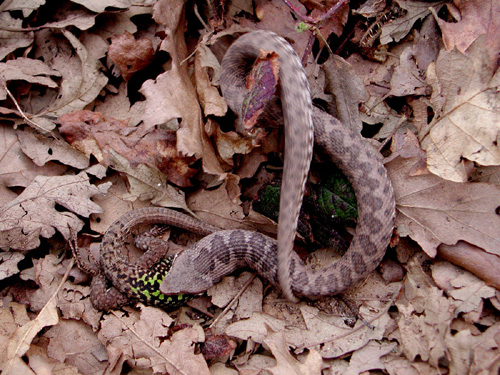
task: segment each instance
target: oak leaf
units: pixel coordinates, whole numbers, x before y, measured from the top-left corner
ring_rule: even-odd
[[[48,238],[53,236],[57,229],[67,240],[70,236],[69,230],[70,226],[77,232],[83,225],[82,221],[74,214],[87,217],[91,214],[101,212],[101,208],[89,199],[94,195],[106,193],[111,183],[106,183],[99,186],[91,185],[85,171],[75,176],[56,176],[52,177],[38,176],[33,181],[16,199],[3,206],[0,211],[0,246],[6,248],[13,248],[23,250],[34,249],[40,245],[39,235]],[[67,211],[62,210],[56,206],[63,206]]]

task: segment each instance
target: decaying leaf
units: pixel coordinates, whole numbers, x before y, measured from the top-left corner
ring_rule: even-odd
[[[0,77],[1,81],[4,85],[11,81],[21,80],[52,88],[56,88],[57,86],[56,82],[50,76],[59,77],[62,75],[56,70],[52,69],[46,64],[40,60],[25,58],[19,58],[14,60],[10,60],[4,63],[0,63]],[[0,85],[0,100],[5,100],[7,97],[7,93],[4,88]]]
[[[17,265],[24,257],[22,254],[14,252],[4,252],[0,254],[0,280],[4,279],[18,273],[19,271]]]
[[[496,3],[477,0],[426,1],[414,0],[346,2],[334,15],[321,19],[337,0],[295,2],[293,10],[280,0],[216,2],[102,0],[59,2],[13,0],[0,5],[0,93],[0,245],[18,250],[0,253],[0,278],[6,286],[2,292],[0,341],[7,350],[0,353],[0,371],[13,374],[167,373],[172,374],[425,374],[495,374],[499,371],[500,297],[497,269],[500,224],[499,77],[497,66],[500,39]],[[77,234],[81,243],[100,236],[118,216],[132,209],[154,204],[194,212],[199,218],[224,229],[243,228],[275,235],[276,223],[254,211],[253,198],[262,183],[279,174],[283,156],[280,123],[264,125],[275,128],[260,143],[237,135],[219,88],[220,60],[231,41],[250,29],[273,30],[289,41],[304,63],[316,105],[335,113],[345,125],[362,132],[384,155],[396,194],[398,211],[395,234],[381,268],[339,298],[291,304],[259,277],[243,272],[226,278],[193,303],[170,313],[140,305],[104,313],[95,309],[90,302],[89,276],[74,268],[60,241],[68,238],[68,227],[93,233]],[[332,261],[334,251],[321,249],[308,256],[303,242],[297,241],[297,252],[314,268]],[[173,229],[169,249],[175,252],[199,238]],[[94,257],[99,259],[99,241],[89,246]],[[331,56],[324,41],[345,59]],[[309,178],[323,180],[314,166]],[[256,78],[261,90],[270,80]],[[308,30],[307,17],[319,20]],[[134,262],[137,249],[126,253]]]
[[[194,162],[194,157],[183,157],[176,151],[176,133],[172,130],[137,127],[137,128],[128,127],[124,122],[111,118],[105,118],[101,113],[88,111],[79,111],[64,115],[60,119],[60,132],[71,145],[88,156],[93,155],[106,166],[112,165],[116,160],[115,154],[121,155],[133,169],[141,165],[151,173],[158,172],[163,174],[165,179],[182,187],[191,186],[190,178],[198,172],[195,168],[191,168],[190,164]],[[125,172],[122,167],[120,171]],[[120,162],[118,166],[124,163]]]
[[[38,176],[33,181],[18,197],[9,204],[4,206],[0,212],[0,246],[5,247],[26,250],[35,248],[40,245],[39,235],[48,238],[52,237],[57,229],[65,238],[69,238],[69,227],[78,230],[82,227],[82,223],[74,213],[86,217],[95,212],[101,212],[101,208],[89,199],[93,196],[99,194],[105,194],[110,184],[103,184],[98,187],[89,183],[89,177],[83,172],[75,176],[56,176],[52,177]],[[60,205],[70,211],[60,211],[56,209],[56,205]]]
[[[143,38],[136,40],[133,35],[126,31],[123,35],[116,35],[111,38],[111,44],[108,51],[108,56],[119,68],[125,81],[128,81],[136,72],[146,68],[151,63],[154,53],[151,40]]]
[[[497,210],[500,205],[500,186],[482,183],[460,183],[448,181],[431,174],[417,175],[411,176],[410,172],[417,160],[413,158],[408,159],[398,158],[386,165],[395,190],[398,213],[396,224],[400,236],[409,236],[418,242],[426,253],[433,257],[437,254],[437,247],[442,243],[451,245],[456,244],[460,239],[480,247],[490,253],[500,255],[500,239],[497,232],[500,227],[500,217]]]
[[[113,364],[114,371],[120,372],[125,361],[140,368],[151,368],[155,372],[168,372],[174,374],[211,374],[201,354],[195,354],[193,344],[201,340],[196,329],[187,328],[172,334],[168,331],[172,321],[166,313],[158,309],[150,307],[142,307],[140,313],[130,310],[128,315],[118,312],[104,317],[99,335],[101,342],[105,343],[108,354],[108,361]]]
[[[0,60],[4,60],[5,56],[14,51],[20,48],[28,47],[32,44],[34,37],[34,33],[31,31],[19,31],[1,30],[0,28]],[[13,18],[9,12],[0,12],[0,22],[2,26],[7,27],[14,29],[22,29],[22,19],[17,19]]]
[[[432,122],[429,134],[421,134],[423,148],[427,153],[427,164],[430,171],[439,176],[452,181],[463,182],[467,180],[467,172],[464,163],[464,158],[482,165],[500,165],[500,147],[498,143],[500,136],[500,93],[498,89],[500,85],[500,70],[496,70],[496,65],[490,64],[484,37],[480,37],[469,48],[465,55],[457,51],[441,51],[435,64],[431,64],[427,71],[427,78],[432,86],[433,91],[431,102],[436,113]]]

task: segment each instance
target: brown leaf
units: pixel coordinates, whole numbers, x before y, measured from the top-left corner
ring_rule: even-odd
[[[450,7],[456,8],[449,14],[456,17],[452,22],[447,22],[441,18],[436,17],[438,23],[443,33],[443,41],[448,51],[456,47],[458,51],[464,53],[476,39],[482,35],[486,35],[487,52],[489,55],[492,63],[496,63],[500,46],[500,37],[499,33],[500,21],[498,14],[500,11],[500,4],[497,2],[485,2],[481,0],[455,0]]]
[[[237,346],[236,342],[223,335],[215,335],[209,330],[206,334],[205,342],[201,347],[201,351],[204,357],[207,361],[214,360],[214,359],[222,362],[226,362],[228,358],[231,358]]]
[[[143,369],[151,369],[156,372],[175,374],[191,374],[210,375],[208,367],[201,354],[194,354],[195,345],[192,345],[200,340],[198,333],[194,328],[186,328],[176,332],[169,338],[169,328],[173,320],[166,313],[159,309],[151,307],[142,307],[140,312],[134,311],[127,308],[127,314],[120,312],[113,313],[104,318],[99,336],[100,340],[106,343],[106,348],[108,355],[109,368],[119,374],[125,361],[134,368]]]
[[[98,194],[105,194],[110,184],[103,184],[98,187],[89,183],[89,177],[82,171],[79,175],[71,176],[57,176],[53,177],[37,176],[27,188],[0,213],[0,246],[26,250],[36,248],[40,244],[39,235],[48,238],[52,237],[57,229],[65,238],[69,238],[69,226],[75,230],[79,230],[83,225],[81,221],[73,212],[79,215],[87,217],[92,213],[101,212],[101,208],[91,201],[91,197]],[[56,205],[64,207],[69,211],[56,209]]]
[[[469,160],[482,165],[500,165],[500,147],[497,143],[500,132],[500,113],[499,109],[500,95],[497,88],[500,84],[500,72],[495,64],[490,64],[486,56],[488,48],[485,44],[485,37],[481,37],[470,46],[465,55],[455,50],[449,52],[442,50],[439,54],[437,61],[429,66],[427,73],[427,79],[433,90],[431,101],[435,115],[430,125],[431,129],[428,134],[418,134],[422,140],[422,147],[427,153],[427,165],[430,171],[435,174],[452,181],[461,182],[467,181],[467,171],[464,160]]]
[[[133,169],[141,164],[154,168],[167,176],[168,180],[181,187],[191,186],[190,178],[196,174],[198,170],[190,168],[190,164],[195,160],[191,157],[181,157],[178,153],[176,147],[176,132],[170,130],[151,128],[147,130],[140,128],[129,128],[121,121],[105,118],[101,113],[88,111],[79,111],[61,116],[59,121],[61,125],[60,132],[71,145],[87,155],[93,154],[98,160],[108,166],[112,164],[110,151],[114,150],[128,161]]]
[[[121,72],[124,80],[127,81],[138,71],[145,69],[152,61],[154,56],[154,51],[151,40],[143,38],[136,40],[134,36],[127,31],[123,34],[119,35],[114,35],[111,39],[111,44],[108,51],[109,58],[117,65]]]
[[[62,363],[75,366],[81,374],[87,374],[99,372],[103,373],[107,364],[101,358],[105,350],[104,346],[99,341],[89,326],[80,321],[68,319],[69,320],[63,320],[58,324],[49,329],[43,336],[48,340],[47,354],[52,358],[56,359]]]
[[[2,172],[0,176],[0,183],[8,187],[20,186],[25,187],[29,185],[35,177],[41,174],[47,176],[54,176],[63,174],[68,168],[58,163],[49,162],[45,163],[43,167],[36,164],[26,156],[21,148],[21,144],[19,140],[23,132],[19,129],[15,130],[7,126],[0,127],[0,168]],[[8,192],[3,192],[0,196],[8,197]],[[49,154],[48,150],[46,147],[44,154]],[[2,205],[8,203],[0,201]],[[16,194],[11,192],[15,197]],[[33,148],[38,150],[38,147]]]
[[[2,252],[0,255],[0,281],[15,274],[20,273],[17,265],[24,257],[21,253],[11,252]]]
[[[450,246],[451,245],[441,244],[438,248],[438,254],[443,258],[470,271],[490,285],[491,285],[500,290],[500,276],[497,271],[500,269],[500,256],[488,253],[477,247],[469,244],[463,241],[459,241],[456,245]]]
[[[168,52],[172,59],[171,69],[157,77],[155,81],[146,81],[141,88],[141,93],[146,97],[144,122],[147,127],[167,122],[173,119],[181,119],[180,128],[177,132],[177,149],[181,154],[198,158],[203,158],[203,170],[207,173],[218,175],[224,175],[223,171],[216,156],[211,143],[205,133],[199,102],[187,68],[187,64],[182,64],[188,55],[184,33],[183,14],[184,2],[180,0],[174,1],[160,1],[155,4],[153,16],[157,23],[165,25],[167,37],[162,41],[161,50]]]
[[[8,61],[4,63],[0,63],[0,81],[5,84],[11,81],[20,80],[29,82],[40,85],[46,86],[52,88],[56,88],[57,86],[56,82],[52,80],[51,76],[58,77],[62,75],[56,70],[52,69],[46,64],[40,60],[25,58],[16,58],[18,59]],[[5,100],[7,97],[7,93],[0,84],[0,100]]]
[[[480,247],[493,254],[500,255],[500,240],[498,233],[500,226],[500,217],[497,212],[500,202],[500,186],[483,183],[457,183],[445,180],[431,174],[408,176],[416,162],[415,158],[405,159],[397,158],[386,165],[395,191],[398,214],[396,218],[396,225],[400,236],[409,236],[420,244],[425,252],[432,257],[436,256],[438,246],[442,243],[452,245],[463,240]]]
[[[226,114],[228,107],[226,101],[220,94],[217,88],[213,85],[208,71],[212,70],[216,72],[220,71],[220,65],[212,51],[206,45],[200,45],[195,56],[195,66],[194,75],[196,82],[196,90],[205,116],[212,115],[221,117]],[[215,80],[216,76],[212,78]]]

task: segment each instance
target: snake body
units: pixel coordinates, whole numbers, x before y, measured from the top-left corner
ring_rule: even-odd
[[[191,293],[202,292],[215,283],[223,276],[244,265],[252,268],[274,285],[279,286],[286,297],[292,301],[297,296],[313,299],[342,292],[375,269],[383,257],[392,234],[395,215],[395,201],[392,186],[379,154],[374,151],[360,135],[342,124],[334,117],[312,106],[306,75],[298,57],[289,44],[282,38],[273,33],[265,31],[256,31],[240,37],[225,54],[221,69],[221,85],[224,96],[233,110],[239,114],[244,95],[245,78],[254,60],[259,57],[261,50],[277,52],[280,62],[280,94],[285,122],[285,158],[278,224],[278,243],[260,233],[241,231],[223,231],[211,234],[191,248],[179,254],[174,261],[160,288],[164,294]],[[305,265],[293,251],[297,221],[312,153],[313,133],[317,149],[337,164],[352,183],[358,203],[358,221],[353,239],[347,252],[339,261],[320,269],[308,270]]]
[[[173,306],[185,300],[183,294],[197,294],[205,291],[226,275],[241,267],[250,267],[275,286],[281,289],[290,301],[300,296],[311,299],[340,293],[364,278],[377,267],[384,255],[392,233],[395,215],[395,201],[392,187],[380,157],[358,133],[352,131],[330,115],[312,106],[306,76],[299,59],[289,44],[282,38],[271,32],[258,31],[241,36],[227,51],[222,64],[221,84],[225,98],[235,113],[240,111],[244,94],[245,76],[261,49],[276,52],[280,60],[280,93],[285,119],[285,159],[277,241],[258,232],[239,230],[221,230],[191,217],[169,209],[156,207],[144,208],[129,212],[112,224],[105,234],[101,246],[101,265],[106,276],[120,292],[135,299],[161,306]],[[358,221],[353,239],[347,252],[338,262],[311,271],[292,249],[297,220],[312,152],[313,134],[316,148],[339,166],[352,184],[358,203]],[[139,224],[167,223],[206,236],[177,255],[173,262],[161,261],[151,268],[130,264],[121,252],[131,229]]]

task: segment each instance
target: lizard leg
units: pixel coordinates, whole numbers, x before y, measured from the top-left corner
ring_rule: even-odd
[[[103,273],[99,273],[93,277],[91,284],[91,288],[90,299],[93,306],[98,310],[105,310],[114,309],[126,305],[130,304],[130,299],[124,294],[114,287],[107,288],[107,280]]]
[[[136,236],[134,242],[135,246],[145,252],[138,260],[136,264],[137,266],[145,269],[149,269],[159,261],[165,258],[168,251],[168,242],[157,237],[163,234],[169,229],[165,226],[155,226],[149,230]]]

